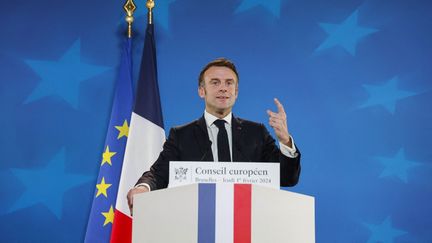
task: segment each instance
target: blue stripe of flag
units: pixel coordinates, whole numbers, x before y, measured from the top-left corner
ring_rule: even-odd
[[[134,112],[144,118],[148,120],[162,128],[164,128],[163,123],[162,112],[159,91],[157,72],[156,50],[155,45],[153,24],[148,24],[145,37],[145,41],[143,54],[141,62],[141,65],[137,89],[137,95],[135,103]]]
[[[215,243],[215,223],[216,191],[216,184],[199,184],[198,209],[198,243]]]

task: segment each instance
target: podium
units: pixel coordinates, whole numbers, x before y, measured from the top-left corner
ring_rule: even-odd
[[[172,242],[199,243],[222,242],[227,243],[231,242],[236,243],[263,243],[274,242],[311,243],[315,242],[315,225],[314,198],[306,195],[249,184],[193,184],[135,195],[132,237],[133,243],[163,243]]]

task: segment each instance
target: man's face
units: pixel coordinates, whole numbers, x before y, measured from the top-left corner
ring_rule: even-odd
[[[198,90],[199,96],[205,100],[206,108],[207,112],[221,118],[227,115],[231,111],[234,104],[238,95],[238,81],[235,74],[231,69],[225,67],[211,66],[204,74],[204,84],[200,86]]]

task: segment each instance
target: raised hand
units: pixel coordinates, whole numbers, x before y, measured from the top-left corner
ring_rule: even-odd
[[[287,145],[288,147],[292,147],[292,143],[289,132],[288,131],[287,121],[287,117],[283,106],[276,97],[275,99],[274,97],[274,101],[277,107],[277,112],[274,112],[270,110],[267,110],[267,114],[269,115],[269,125],[273,128],[278,139],[281,143]]]

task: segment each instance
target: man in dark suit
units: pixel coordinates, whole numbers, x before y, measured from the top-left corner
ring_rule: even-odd
[[[300,153],[288,131],[286,116],[283,106],[277,99],[274,100],[278,111],[274,112],[267,110],[269,117],[269,124],[274,130],[279,141],[280,149],[276,146],[275,142],[263,124],[256,123],[232,116],[232,109],[238,95],[238,89],[239,77],[235,65],[227,59],[221,58],[211,62],[204,67],[199,76],[198,90],[199,96],[205,100],[205,112],[201,118],[188,124],[170,129],[169,136],[158,158],[149,171],[145,172],[138,181],[135,187],[127,194],[129,206],[132,210],[133,196],[136,194],[164,188],[168,186],[169,161],[219,161],[276,162],[280,163],[281,186],[294,186],[298,181],[300,173]]]

